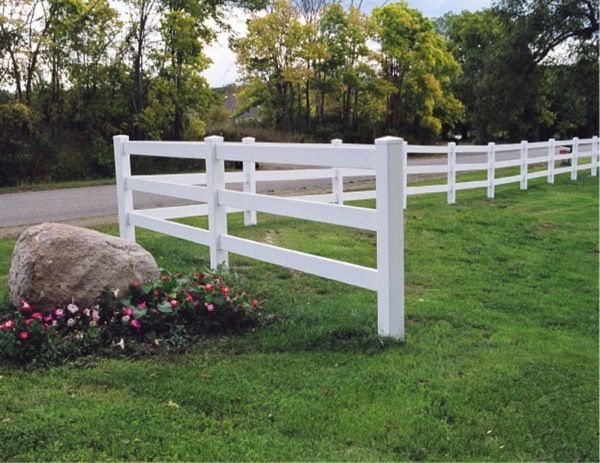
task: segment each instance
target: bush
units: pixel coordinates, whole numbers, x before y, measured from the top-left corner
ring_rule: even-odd
[[[50,364],[92,353],[109,354],[119,353],[132,355],[155,351],[160,347],[183,349],[200,335],[218,334],[238,332],[256,325],[260,318],[259,301],[240,289],[237,275],[222,270],[216,272],[198,273],[190,275],[163,273],[159,280],[144,282],[135,281],[131,284],[129,294],[124,298],[107,289],[100,297],[100,303],[93,307],[80,309],[75,303],[44,312],[35,310],[26,301],[0,324],[0,356],[7,361],[20,364],[33,363]]]

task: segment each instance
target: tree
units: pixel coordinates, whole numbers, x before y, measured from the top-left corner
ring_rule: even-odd
[[[435,31],[433,23],[424,17],[417,10],[409,8],[405,2],[399,2],[374,9],[372,14],[376,32],[376,39],[380,47],[378,56],[382,77],[387,85],[386,95],[387,107],[384,127],[386,131],[401,134],[411,133],[420,138],[431,138],[440,134],[443,125],[453,126],[461,114],[462,106],[451,90],[450,82],[460,74],[460,66],[448,50],[445,40]]]
[[[595,79],[593,69],[597,69],[597,23],[594,16],[597,12],[591,3],[566,0],[541,1],[535,0],[506,0],[498,3],[495,8],[472,13],[448,14],[438,22],[438,28],[449,40],[452,51],[462,66],[463,74],[454,82],[453,87],[467,108],[464,124],[465,135],[472,134],[480,144],[496,138],[517,140],[545,138],[568,127],[580,127],[581,119],[570,109],[565,94],[569,94],[572,101],[587,101],[597,93],[597,71]],[[597,112],[587,103],[578,112],[589,116],[583,126],[593,127],[592,120],[597,120]],[[587,52],[588,58],[582,58]]]
[[[323,59],[317,63],[318,86],[320,90],[317,95],[317,113],[320,120],[324,120],[326,95],[338,103],[337,108],[338,118],[341,122],[342,130],[352,127],[353,130],[357,130],[360,110],[359,103],[359,96],[368,89],[370,84],[375,78],[375,71],[370,63],[371,53],[367,44],[370,35],[368,19],[356,8],[351,7],[347,12],[338,4],[333,4],[326,8],[318,24],[319,34],[325,51]]]
[[[301,89],[311,73],[306,64],[309,39],[315,30],[313,25],[306,25],[301,22],[297,11],[286,0],[278,0],[274,3],[272,12],[262,17],[256,17],[250,20],[246,37],[234,41],[233,46],[237,53],[239,63],[243,70],[247,85],[246,98],[253,102],[262,104],[264,109],[272,114],[274,126],[289,131],[295,124],[301,115]]]

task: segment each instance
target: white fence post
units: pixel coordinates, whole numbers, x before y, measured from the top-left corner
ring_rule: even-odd
[[[528,184],[527,174],[528,170],[528,142],[525,140],[521,141],[520,156],[521,161],[520,168],[520,190],[527,190]]]
[[[597,175],[598,165],[599,145],[599,141],[598,136],[593,136],[592,141],[592,146],[591,169],[591,176],[595,176]]]
[[[118,135],[113,137],[114,147],[114,156],[116,180],[117,199],[118,205],[119,233],[121,238],[129,242],[135,242],[135,227],[130,223],[128,214],[133,210],[133,200],[132,191],[126,188],[125,178],[131,176],[130,155],[126,154],[124,148],[124,144],[129,140],[129,136],[125,135]]]
[[[574,137],[572,143],[572,161],[571,180],[577,180],[578,162],[578,149],[579,141],[578,137]]]
[[[550,138],[548,146],[548,163],[547,168],[548,172],[547,181],[549,184],[553,184],[554,182],[555,156],[556,152],[555,142],[555,138]]]
[[[403,165],[402,169],[403,175],[402,174],[403,190],[403,209],[407,209],[408,183],[407,165],[408,153],[408,143],[404,140],[403,148],[404,154],[402,157],[402,161]]]
[[[220,243],[220,236],[227,233],[227,215],[225,206],[219,205],[218,196],[219,190],[225,189],[225,175],[224,160],[217,160],[217,150],[218,144],[222,143],[224,139],[220,136],[208,136],[203,140],[211,145],[210,154],[206,157],[207,186],[209,190],[210,197],[208,205],[208,220],[210,236],[210,265],[213,270],[220,264],[224,264],[228,266],[228,253],[221,248]]]
[[[493,142],[488,143],[487,159],[488,163],[487,180],[487,198],[492,200],[495,196],[495,143]]]
[[[343,176],[341,168],[334,168],[332,178],[332,191],[335,196],[335,202],[340,205],[343,205]],[[331,144],[338,146],[342,145],[343,141],[340,139],[335,139],[331,140]]]
[[[391,137],[385,137],[375,140],[376,150],[376,184],[377,230],[377,267],[378,289],[378,333],[382,336],[389,336],[404,340],[404,249],[403,208],[397,198],[402,198],[404,193],[403,176],[404,163],[402,158],[406,156],[405,145],[401,138]]]
[[[243,192],[256,194],[256,180],[255,176],[256,168],[256,163],[253,161],[244,161],[243,164],[244,179],[243,188]],[[248,210],[244,211],[244,225],[248,226],[257,225],[257,215],[255,210]],[[251,137],[246,137],[242,139],[242,144],[252,144],[255,142],[255,138]]]
[[[447,181],[448,181],[447,204],[455,204],[456,200],[456,169],[455,171],[456,163],[456,143],[451,141],[448,145],[448,160],[447,158],[448,166]]]

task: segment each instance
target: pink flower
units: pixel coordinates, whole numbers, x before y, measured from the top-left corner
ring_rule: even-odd
[[[80,310],[79,309],[75,304],[71,304],[67,305],[67,310],[72,314],[76,313]]]
[[[71,327],[75,325],[75,320],[73,318],[69,318],[67,321],[67,326]]]
[[[56,325],[58,324],[57,320],[53,320],[51,324],[52,327],[58,326]]]
[[[31,325],[34,321],[34,319],[26,319],[28,320],[24,320],[24,324],[27,326]]]
[[[88,308],[84,308],[86,309],[83,309],[82,313],[87,317],[89,317],[91,313],[90,309]]]
[[[25,301],[23,301],[22,305],[22,309],[24,312],[28,312],[32,310],[31,306]]]
[[[137,330],[138,330],[141,328],[141,324],[139,320],[135,319],[134,319],[130,321],[130,326]]]
[[[42,319],[43,317],[42,313],[38,312],[36,312],[31,315],[31,318],[36,319]]]
[[[139,287],[141,285],[139,280],[138,279],[134,279],[132,283],[133,286],[135,287]]]
[[[21,331],[18,335],[18,336],[21,340],[25,340],[28,339],[29,335],[28,332],[24,331]]]
[[[132,316],[133,314],[133,309],[130,307],[123,309],[124,316]]]
[[[138,304],[138,308],[143,309],[147,308],[146,307],[146,305],[145,301],[142,301],[142,302]]]
[[[43,316],[43,321],[47,323],[51,321],[52,321],[53,318],[51,314],[48,315],[44,317]]]
[[[177,308],[178,302],[177,300],[176,300],[171,300],[170,303],[171,307],[175,308],[176,306]]]
[[[54,315],[57,317],[61,317],[65,314],[64,313],[62,309],[57,309],[54,311]]]
[[[93,310],[92,313],[92,317],[93,321],[98,322],[100,318],[99,311],[97,310]]]
[[[9,320],[1,324],[0,325],[0,330],[3,330],[12,329],[14,325],[14,321],[13,320]]]
[[[205,303],[205,306],[208,312],[213,312],[215,310],[215,306],[212,304]]]

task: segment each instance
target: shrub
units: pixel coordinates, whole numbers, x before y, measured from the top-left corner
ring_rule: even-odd
[[[47,364],[94,353],[115,353],[136,354],[155,350],[161,347],[182,349],[200,335],[238,332],[256,325],[260,318],[259,301],[240,289],[237,275],[223,270],[215,272],[197,273],[191,275],[163,273],[159,280],[145,282],[133,281],[126,297],[119,299],[119,295],[106,289],[101,296],[99,305],[83,309],[72,304],[49,311],[38,311],[25,302],[0,324],[0,356],[7,361],[23,364],[32,362]]]

